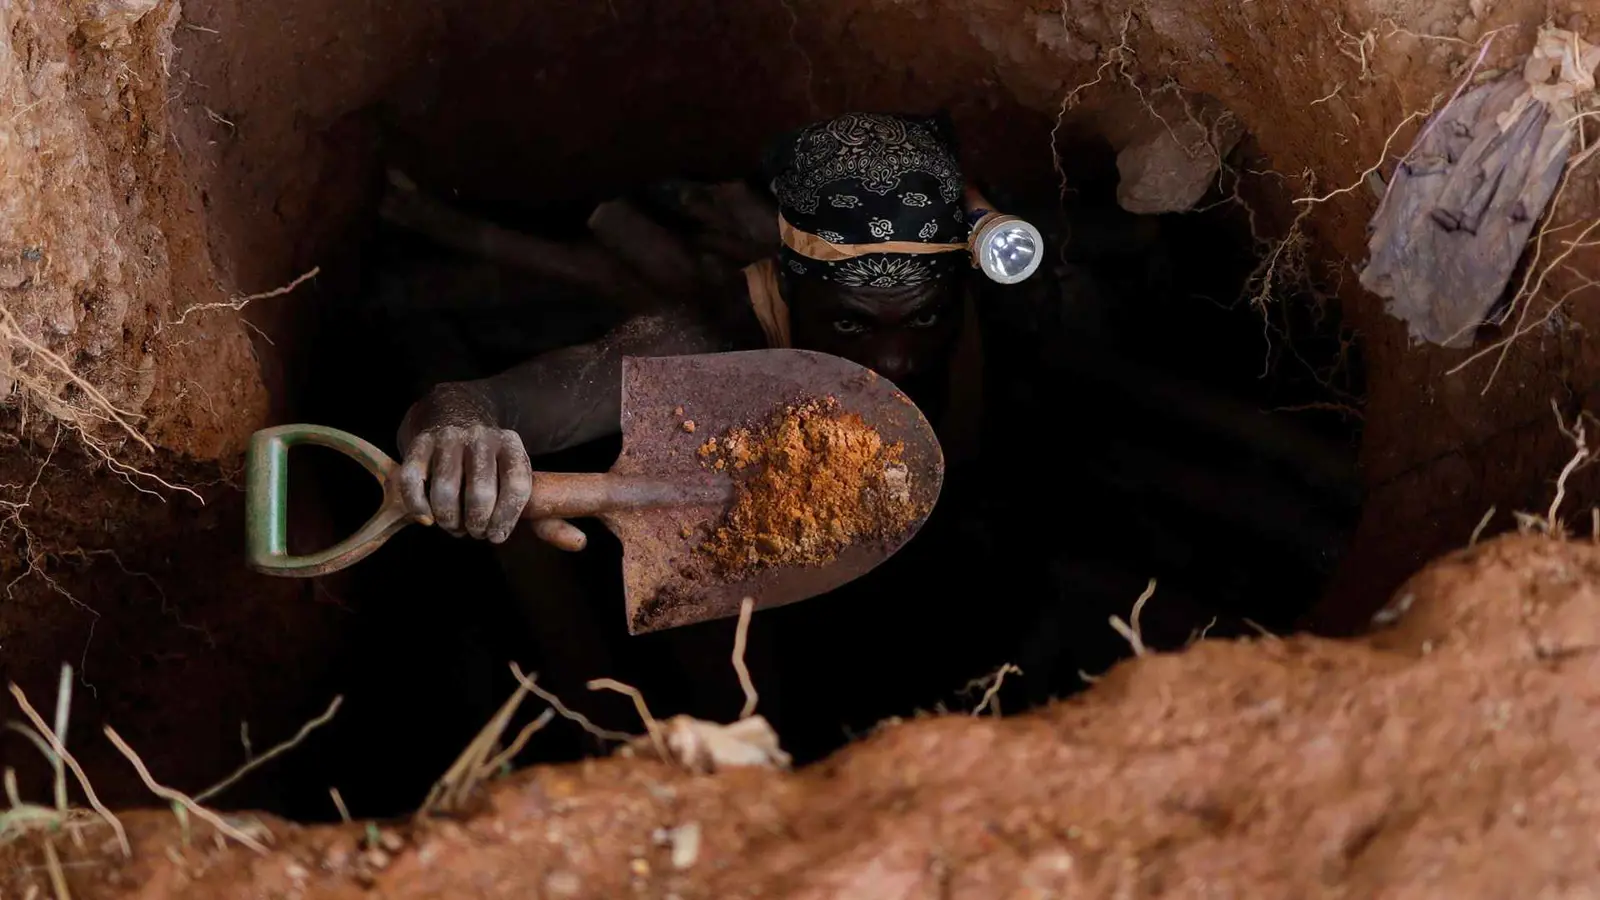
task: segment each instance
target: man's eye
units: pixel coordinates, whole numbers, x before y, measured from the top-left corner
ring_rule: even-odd
[[[832,323],[835,330],[842,334],[858,334],[863,332],[867,329],[862,323],[849,319],[837,319]]]
[[[913,328],[927,328],[937,324],[940,319],[939,313],[935,311],[927,311],[920,313],[909,320],[909,326]]]

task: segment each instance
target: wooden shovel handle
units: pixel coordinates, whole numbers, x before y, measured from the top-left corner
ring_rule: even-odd
[[[549,473],[535,472],[532,493],[522,518],[532,519],[593,517],[613,512],[666,507],[710,505],[727,502],[732,496],[732,485],[727,479],[699,482],[665,480],[648,477],[605,473]]]
[[[397,493],[389,488],[389,477],[398,464],[371,443],[338,429],[302,424],[265,429],[253,434],[246,458],[247,558],[251,568],[269,575],[306,578],[325,575],[345,568],[367,557],[412,521]],[[287,551],[288,452],[291,447],[304,444],[326,447],[357,461],[385,487],[385,501],[370,519],[351,536],[321,551],[295,556]],[[675,481],[608,473],[533,473],[533,491],[522,517],[530,520],[591,517],[627,510],[726,503],[732,498],[732,485],[727,479]]]

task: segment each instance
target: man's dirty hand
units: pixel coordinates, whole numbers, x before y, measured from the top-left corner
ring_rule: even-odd
[[[398,487],[407,511],[420,524],[435,524],[455,537],[465,535],[499,544],[508,538],[522,514],[532,492],[532,466],[520,436],[513,430],[478,425],[469,427],[445,426],[420,431],[406,448],[404,462],[398,473]]]

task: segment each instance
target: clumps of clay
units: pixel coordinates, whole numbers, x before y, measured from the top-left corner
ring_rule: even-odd
[[[726,518],[700,547],[725,575],[739,576],[757,569],[776,566],[815,566],[829,563],[848,547],[863,541],[889,539],[902,534],[920,518],[912,497],[910,470],[903,460],[904,444],[886,444],[881,435],[857,414],[844,412],[831,397],[789,405],[756,428],[735,428],[701,446],[699,453],[705,466],[734,475],[737,496]]]

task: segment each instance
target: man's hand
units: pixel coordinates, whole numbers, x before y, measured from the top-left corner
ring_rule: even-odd
[[[755,318],[745,306],[737,339],[718,337],[734,325],[709,325],[696,314],[679,312],[633,317],[597,342],[549,352],[484,380],[439,383],[408,410],[395,435],[404,459],[394,478],[406,511],[419,523],[437,524],[449,533],[500,542],[507,540],[527,506],[534,484],[529,454],[544,456],[619,431],[622,360],[627,356],[670,356],[746,349],[759,339]],[[566,552],[582,550],[587,542],[581,530],[561,518],[530,521],[534,535]]]
[[[398,473],[398,485],[406,510],[421,524],[435,524],[454,536],[466,535],[498,544],[506,540],[516,525],[532,492],[532,467],[520,436],[514,431],[479,424],[471,427],[445,426],[427,429],[417,434],[405,450],[405,460]]]

